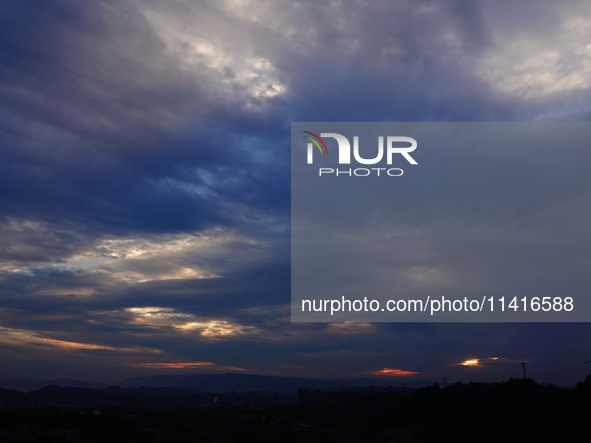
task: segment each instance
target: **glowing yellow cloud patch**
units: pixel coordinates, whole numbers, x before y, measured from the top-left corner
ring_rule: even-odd
[[[162,307],[146,306],[148,307],[134,307],[126,308],[125,310],[132,313],[139,314],[145,316],[157,316],[163,313],[167,313],[174,312],[174,308]]]
[[[240,325],[230,323],[223,320],[210,320],[212,321],[198,322],[190,322],[178,325],[177,328],[183,330],[198,330],[201,334],[201,335],[209,337],[234,335],[242,333],[246,328]]]
[[[219,337],[243,335],[257,335],[260,331],[252,326],[244,325],[221,319],[204,319],[191,314],[179,312],[172,308],[148,306],[149,307],[134,307],[126,308],[125,311],[133,315],[132,321],[136,323],[140,323],[149,325],[169,328],[171,327],[183,332],[196,332],[205,337]]]
[[[482,363],[479,358],[478,360],[477,358],[475,359],[469,359],[459,363],[456,365],[467,366],[481,366],[482,364]]]
[[[418,372],[408,371],[399,369],[391,368],[382,368],[384,369],[368,372],[372,375],[390,376],[397,377],[402,377],[416,375],[420,373]]]
[[[47,270],[56,270],[81,271],[101,279],[103,287],[122,283],[127,284],[154,281],[206,279],[220,278],[218,265],[211,264],[210,257],[218,259],[225,257],[229,266],[236,264],[265,259],[268,250],[265,242],[221,228],[213,228],[199,233],[191,233],[111,238],[98,240],[95,244],[68,257],[62,257],[59,262],[49,261],[41,261],[29,264],[0,263],[0,270],[28,275]],[[69,286],[63,289],[64,295],[73,294],[93,295],[92,289],[85,286],[73,288]],[[33,233],[48,235],[52,232],[53,227],[33,224],[26,228]],[[185,189],[189,184],[173,181],[165,181],[158,186],[176,188],[197,193],[194,189]],[[258,95],[273,94],[274,86],[264,83],[259,88]],[[10,231],[22,229],[22,225],[14,225]],[[52,296],[61,288],[51,288]],[[242,252],[237,255],[236,248]]]
[[[454,366],[462,366],[477,367],[485,365],[483,364],[500,363],[509,363],[517,361],[523,361],[521,360],[514,360],[502,357],[490,357],[488,358],[476,358],[468,359],[464,361],[454,364]]]

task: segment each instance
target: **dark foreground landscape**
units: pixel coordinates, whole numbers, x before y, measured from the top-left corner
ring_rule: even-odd
[[[379,443],[402,442],[532,442],[586,440],[591,436],[591,375],[572,390],[540,385],[529,379],[514,379],[501,383],[458,383],[445,387],[433,385],[417,390],[380,387],[351,388],[335,390],[318,390],[303,388],[289,394],[267,390],[215,393],[189,388],[167,387],[125,387],[87,388],[50,386],[31,392],[0,389],[0,441],[4,443],[21,442],[189,442],[231,443],[236,442],[356,442]]]

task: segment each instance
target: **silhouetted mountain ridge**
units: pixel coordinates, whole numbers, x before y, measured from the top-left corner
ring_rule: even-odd
[[[10,389],[24,392],[35,391],[43,388],[43,387],[51,385],[63,387],[70,387],[91,388],[96,389],[108,386],[108,384],[102,383],[79,380],[67,379],[42,379],[20,378],[8,378],[0,380],[0,389]]]
[[[336,379],[305,378],[234,373],[227,373],[223,374],[197,374],[159,375],[130,378],[113,384],[122,387],[131,387],[150,386],[191,388],[209,392],[222,392],[231,391],[242,392],[254,390],[267,390],[285,393],[293,393],[302,388],[309,389],[337,390],[358,387],[367,387],[374,386],[400,388],[416,388],[426,386],[434,382],[426,380],[417,380],[400,383],[400,381],[373,379],[356,379],[352,380]]]
[[[387,388],[406,390],[413,390],[435,383],[431,380],[399,380],[370,378],[346,379],[335,379],[307,378],[235,373],[230,372],[222,374],[170,374],[136,377],[122,380],[111,384],[67,379],[47,379],[9,378],[0,380],[0,389],[10,389],[25,392],[37,391],[47,386],[99,389],[109,387],[129,388],[136,387],[167,388],[178,388],[195,390],[214,393],[226,392],[271,391],[293,395],[299,388],[329,390],[348,389],[376,387],[376,389]]]

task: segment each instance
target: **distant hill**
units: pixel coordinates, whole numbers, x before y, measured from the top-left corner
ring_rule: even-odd
[[[196,389],[208,392],[226,392],[230,391],[241,392],[257,390],[264,390],[292,394],[301,388],[311,389],[334,390],[358,387],[367,387],[371,386],[382,387],[392,387],[404,390],[426,386],[434,382],[425,380],[406,383],[393,380],[365,379],[345,380],[313,379],[292,377],[270,376],[236,373],[227,373],[223,374],[193,374],[171,375],[160,375],[131,378],[113,384],[117,386],[124,387],[172,387]]]
[[[264,390],[294,393],[300,388],[321,389],[340,388],[342,384],[326,380],[271,376],[234,373],[227,373],[223,374],[193,374],[171,375],[160,375],[132,378],[120,381],[113,385],[123,387],[173,387],[197,389],[208,392],[226,392],[231,391],[242,392],[256,390]]]
[[[298,389],[303,388],[313,390],[331,390],[350,389],[374,387],[379,390],[387,389],[405,391],[410,391],[435,383],[430,380],[401,380],[362,378],[350,380],[342,379],[319,379],[260,375],[237,373],[226,373],[222,374],[193,374],[159,375],[129,378],[111,384],[65,379],[37,379],[11,378],[0,380],[0,389],[16,390],[23,392],[37,391],[47,386],[100,389],[109,386],[115,386],[123,388],[149,387],[156,388],[180,388],[214,393],[229,392],[265,391],[276,392],[282,394],[295,395]]]
[[[9,378],[0,380],[0,389],[15,390],[25,392],[36,391],[50,385],[62,387],[67,387],[90,388],[97,389],[109,386],[106,384],[79,380],[61,379],[38,379],[16,378]]]

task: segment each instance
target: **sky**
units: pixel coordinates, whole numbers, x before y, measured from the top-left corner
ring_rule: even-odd
[[[586,1],[354,1],[144,1],[4,0],[0,5],[0,326],[0,377],[71,378],[109,382],[133,376],[168,373],[231,372],[325,378],[389,377],[396,384],[415,380],[498,381],[521,376],[521,362],[527,362],[528,375],[540,382],[571,385],[583,379],[590,369],[581,362],[591,359],[591,329],[588,324],[455,323],[292,323],[290,317],[290,126],[292,122],[338,121],[419,122],[588,122],[591,107],[591,5]],[[503,187],[509,210],[500,214],[488,207],[466,208],[451,194],[440,205],[465,210],[461,217],[488,219],[487,241],[495,244],[494,230],[509,226],[531,232],[529,213],[543,214],[552,226],[554,251],[574,266],[568,287],[583,293],[590,285],[584,271],[588,267],[589,181],[578,179],[587,163],[569,155],[562,165],[575,171],[566,188],[557,187],[551,177],[541,181],[535,167],[524,168],[514,185],[532,190],[533,195]],[[470,236],[457,236],[445,227],[429,229],[425,243],[470,249]],[[531,235],[528,249],[514,260],[535,278],[538,269],[528,260],[541,236]],[[452,186],[470,193],[468,177],[458,176]],[[421,216],[408,210],[409,219]]]
[[[334,321],[465,321],[587,322],[591,305],[587,291],[591,284],[589,273],[589,236],[591,179],[586,166],[590,161],[591,124],[584,122],[476,122],[316,123],[296,123],[292,129],[292,319]],[[416,146],[409,157],[413,164],[396,152],[376,164],[338,163],[341,151],[333,136],[322,135],[329,153],[322,155],[302,134],[303,130],[357,140],[357,148],[350,149],[369,161],[378,155],[379,136],[385,146],[394,134],[411,136]],[[413,312],[407,300],[426,302],[425,311]],[[317,302],[311,310],[309,299],[328,300],[328,311]],[[312,145],[312,159],[307,162],[307,144]],[[372,305],[365,309],[359,303],[366,297]],[[360,300],[350,309],[344,301]],[[385,308],[394,300],[399,309]],[[534,303],[547,300],[541,309]],[[456,311],[449,312],[452,300]]]

